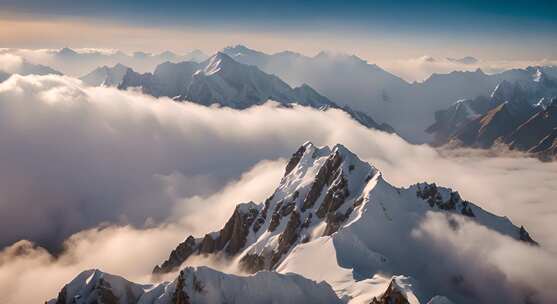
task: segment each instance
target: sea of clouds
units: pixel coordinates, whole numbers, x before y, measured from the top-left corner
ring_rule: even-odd
[[[406,186],[421,181],[435,182],[459,191],[462,197],[496,214],[508,216],[517,225],[524,225],[541,247],[531,248],[482,230],[474,225],[462,224],[463,229],[452,232],[434,217],[424,223],[415,237],[431,243],[460,263],[475,263],[473,268],[479,281],[483,270],[495,271],[504,277],[503,283],[534,291],[544,300],[556,300],[557,296],[547,283],[556,281],[557,241],[552,233],[557,217],[557,163],[545,163],[519,155],[489,155],[470,150],[446,153],[424,145],[412,145],[393,135],[366,129],[339,110],[320,111],[303,107],[283,108],[272,102],[243,111],[175,102],[166,98],[157,99],[137,93],[107,88],[86,87],[77,79],[64,76],[14,76],[0,84],[0,243],[4,248],[0,254],[0,303],[37,303],[55,296],[62,286],[83,269],[97,268],[146,283],[153,266],[165,258],[173,247],[189,234],[200,235],[220,228],[239,202],[251,201],[260,202],[272,193],[284,171],[285,160],[308,139],[318,145],[343,144],[382,171],[386,180],[398,186]],[[463,233],[470,242],[459,242]]]

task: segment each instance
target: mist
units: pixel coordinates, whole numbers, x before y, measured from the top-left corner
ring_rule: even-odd
[[[556,259],[557,241],[551,231],[557,217],[557,164],[542,163],[535,159],[503,154],[494,157],[470,150],[447,154],[424,145],[411,145],[394,135],[367,129],[352,120],[346,113],[336,110],[321,111],[303,107],[283,108],[272,102],[241,111],[226,108],[206,107],[187,102],[178,103],[166,98],[157,99],[137,93],[107,88],[87,88],[77,79],[61,76],[14,76],[0,84],[0,147],[0,239],[4,247],[25,238],[57,252],[57,257],[24,241],[7,248],[0,254],[1,303],[25,303],[41,301],[55,296],[61,286],[83,269],[98,267],[133,280],[147,281],[153,266],[167,256],[170,249],[190,234],[198,235],[221,228],[237,203],[251,200],[259,203],[273,192],[283,173],[285,160],[303,143],[309,140],[318,145],[343,144],[382,171],[385,179],[397,186],[406,186],[421,181],[435,182],[459,191],[462,197],[496,214],[508,216],[517,225],[524,225],[544,251],[542,256]],[[528,269],[519,275],[509,267],[507,273],[519,281],[534,275],[538,268]],[[423,226],[429,237],[451,244],[452,240],[437,236],[435,226]],[[38,280],[49,282],[31,294],[24,289]],[[553,268],[548,267],[546,277],[554,277]],[[501,263],[496,267],[508,267],[511,260]],[[212,221],[204,220],[209,213]]]

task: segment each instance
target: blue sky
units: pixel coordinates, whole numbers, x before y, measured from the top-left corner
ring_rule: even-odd
[[[217,37],[219,33],[243,34],[242,40],[252,41],[263,35],[280,37],[275,44],[287,41],[284,37],[291,36],[295,39],[307,39],[312,36],[324,40],[329,34],[330,45],[335,46],[337,37],[344,43],[365,43],[371,41],[383,45],[381,52],[385,53],[389,46],[400,47],[400,40],[408,40],[408,44],[415,45],[416,52],[434,53],[440,47],[453,47],[452,53],[461,48],[463,54],[469,49],[477,48],[479,53],[494,57],[498,47],[503,47],[510,57],[554,57],[557,38],[557,1],[375,1],[335,1],[331,0],[287,1],[214,1],[186,1],[166,0],[158,1],[136,0],[109,1],[33,0],[0,0],[0,19],[23,22],[69,22],[92,26],[117,26],[147,30],[151,29],[172,31],[179,36],[180,31],[190,33],[210,33]],[[22,30],[29,28],[20,24],[21,37],[15,37],[14,46],[36,47],[42,41],[51,48],[55,41],[47,41],[49,36],[37,37]],[[60,43],[83,46],[75,37],[64,40],[57,36]],[[10,43],[13,35],[3,34],[0,29],[0,37],[4,43]],[[104,47],[110,47],[110,42],[101,36],[99,42]],[[322,41],[319,46],[326,45],[326,41]],[[201,48],[210,48],[201,43]],[[246,38],[250,33],[254,38]],[[427,52],[428,46],[433,52]],[[26,34],[30,38],[25,41]]]

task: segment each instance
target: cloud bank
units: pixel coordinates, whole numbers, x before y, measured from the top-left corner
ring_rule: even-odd
[[[426,55],[416,58],[402,59],[382,62],[380,65],[390,72],[410,82],[416,81],[420,82],[425,80],[433,74],[445,74],[454,71],[473,71],[480,69],[487,73],[498,73],[506,70],[520,68],[525,68],[529,66],[553,66],[557,65],[557,60],[546,59],[534,60],[480,60],[469,56],[461,58],[438,58]]]
[[[542,163],[534,159],[508,156],[491,157],[472,151],[446,156],[427,146],[410,145],[396,136],[369,130],[352,121],[345,113],[335,110],[324,112],[305,107],[281,108],[271,103],[241,111],[176,102],[108,88],[90,88],[73,78],[58,76],[14,76],[0,84],[0,187],[0,240],[4,246],[22,239],[28,239],[56,249],[66,237],[71,236],[57,260],[42,249],[34,249],[22,242],[0,253],[0,280],[2,303],[38,302],[55,295],[56,291],[81,269],[94,267],[144,281],[154,265],[168,254],[168,250],[190,233],[198,234],[220,228],[237,203],[251,200],[259,202],[272,192],[282,174],[284,159],[308,139],[319,145],[344,144],[362,158],[382,170],[386,179],[396,185],[403,186],[424,180],[455,188],[466,199],[496,213],[509,216],[517,225],[525,225],[544,250],[543,256],[556,257],[557,242],[551,232],[557,217],[557,205],[550,200],[557,195],[557,164]],[[23,289],[39,280],[53,283],[31,295]],[[534,275],[536,268],[526,274],[516,276],[516,281]],[[105,254],[122,247],[121,255]],[[547,268],[547,278],[555,277],[552,268]],[[130,249],[145,254],[128,256]],[[515,278],[512,267],[504,271]],[[509,267],[504,259],[497,267]],[[205,219],[211,213],[211,222]]]

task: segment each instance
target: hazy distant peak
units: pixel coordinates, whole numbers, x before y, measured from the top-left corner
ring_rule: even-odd
[[[72,49],[68,47],[61,48],[58,52],[59,55],[67,56],[68,55],[77,55],[78,53]]]
[[[265,53],[249,48],[243,45],[237,44],[239,45],[225,47],[222,51],[222,52],[227,54],[242,55],[266,55]]]
[[[454,58],[448,57],[446,58],[448,61],[463,64],[474,64],[479,62],[480,61],[476,58],[471,56],[464,56],[466,57],[458,58]]]

